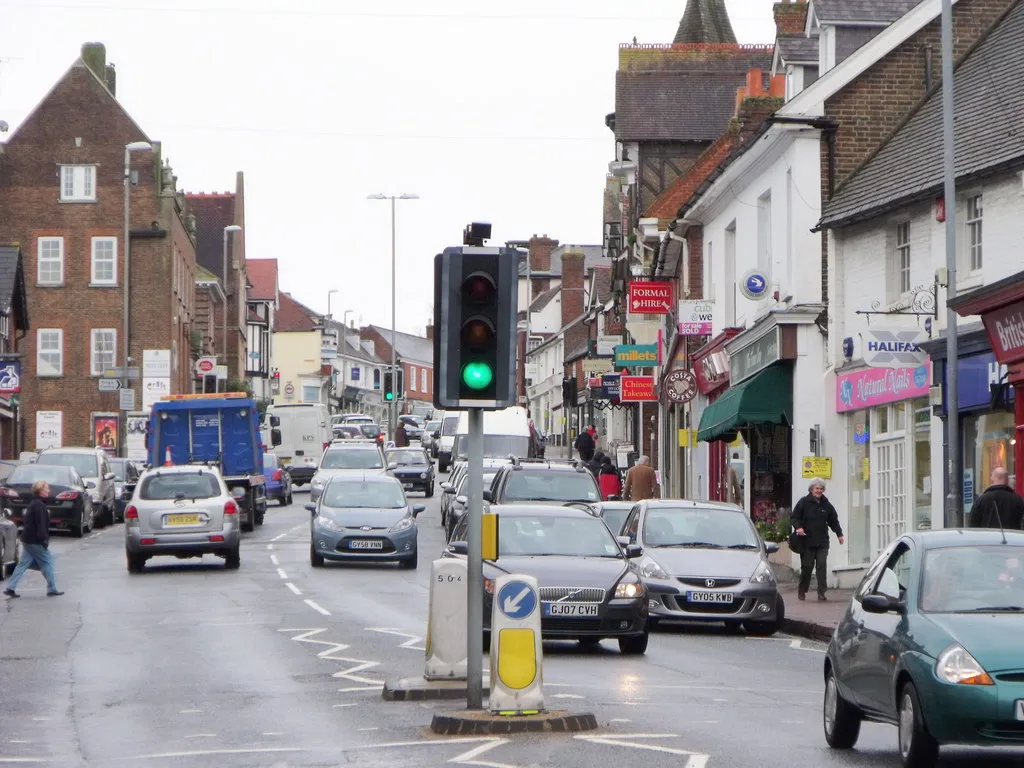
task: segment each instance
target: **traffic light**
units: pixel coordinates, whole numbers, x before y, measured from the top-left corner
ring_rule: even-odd
[[[391,370],[384,371],[382,393],[384,402],[392,402],[395,398],[395,394],[393,384],[393,374]]]
[[[575,376],[563,378],[562,387],[562,398],[563,406],[567,408],[573,408],[577,407],[578,403],[577,380]]]
[[[395,398],[400,400],[405,399],[404,368],[400,366],[396,370],[396,377],[397,381],[395,383],[394,390]]]
[[[516,401],[515,378],[519,255],[513,248],[451,247],[435,258],[434,347],[434,405],[439,408],[455,409],[478,408],[493,410],[514,405]]]

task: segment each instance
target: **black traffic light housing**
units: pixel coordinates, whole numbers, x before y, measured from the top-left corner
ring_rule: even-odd
[[[392,371],[389,369],[384,371],[382,390],[382,399],[386,402],[391,402],[395,399],[394,390],[394,377]]]
[[[573,408],[578,407],[578,389],[576,376],[564,378],[562,384],[562,399],[564,407]]]
[[[387,403],[403,399],[405,394],[404,381],[404,367],[400,366],[394,369],[389,368],[384,371],[382,393],[383,400]]]
[[[478,408],[496,410],[513,405],[517,402],[515,380],[516,371],[519,255],[515,249],[466,246],[447,248],[435,258],[434,348],[434,405],[439,408],[452,409]]]

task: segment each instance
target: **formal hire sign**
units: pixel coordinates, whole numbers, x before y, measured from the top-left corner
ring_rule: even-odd
[[[733,385],[747,379],[781,359],[780,336],[780,328],[776,327],[769,333],[745,347],[729,353],[730,380]]]

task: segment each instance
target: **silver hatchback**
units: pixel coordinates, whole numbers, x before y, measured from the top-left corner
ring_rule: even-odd
[[[143,473],[125,510],[127,568],[132,574],[141,572],[147,560],[159,555],[189,558],[212,554],[224,558],[226,569],[237,569],[240,565],[240,528],[238,502],[229,492],[219,472],[211,467],[193,465],[156,467]]]

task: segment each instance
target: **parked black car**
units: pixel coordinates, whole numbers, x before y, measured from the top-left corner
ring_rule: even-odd
[[[86,484],[74,468],[66,465],[49,465],[31,464],[17,467],[0,486],[0,502],[5,510],[9,510],[8,519],[20,526],[25,510],[32,498],[32,485],[38,480],[46,480],[52,494],[44,500],[49,510],[51,528],[59,530],[70,530],[74,536],[80,537],[94,526],[94,507]]]
[[[110,458],[111,469],[115,475],[114,523],[124,522],[124,511],[131,496],[131,492],[126,493],[126,486],[130,485],[132,492],[142,470],[132,460],[121,458]]]
[[[435,483],[434,465],[426,451],[420,447],[391,448],[384,453],[389,474],[402,482],[403,488],[407,491],[422,491],[428,498],[433,496]]]

